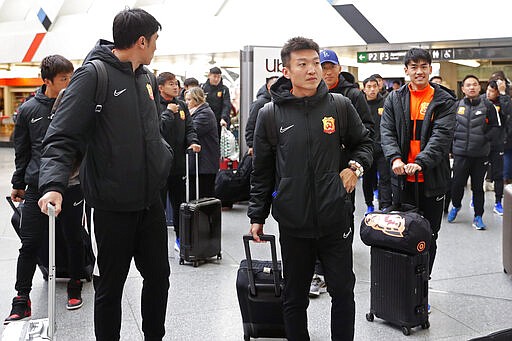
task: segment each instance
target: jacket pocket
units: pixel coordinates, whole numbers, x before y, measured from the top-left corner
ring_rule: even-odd
[[[313,211],[311,196],[311,185],[308,181],[308,177],[303,176],[291,177],[281,178],[276,191],[273,193],[272,214],[278,223],[290,229],[301,229],[313,227],[313,220],[311,212]]]
[[[318,222],[320,227],[330,229],[337,226],[344,225],[348,226],[348,222],[347,218],[350,214],[348,206],[346,202],[347,197],[347,193],[340,177],[336,171],[331,173],[326,173],[319,177],[315,183],[318,212]]]

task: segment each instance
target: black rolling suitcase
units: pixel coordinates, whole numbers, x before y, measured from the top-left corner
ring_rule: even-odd
[[[180,238],[180,264],[184,264],[184,262],[192,262],[194,267],[198,266],[200,261],[205,261],[213,257],[222,258],[221,251],[221,200],[214,198],[202,198],[195,200],[189,201],[189,173],[188,152],[186,158],[186,203],[182,203],[180,207],[180,220],[179,224]],[[199,189],[198,164],[197,153],[194,153],[196,166],[196,198],[199,198]]]
[[[415,255],[409,255],[404,253],[378,247],[371,246],[371,299],[370,312],[365,316],[368,321],[372,322],[375,316],[385,320],[400,327],[405,335],[409,335],[412,327],[419,326],[425,329],[430,327],[428,316],[428,291],[429,269],[429,258],[428,251]]]
[[[271,235],[261,235],[260,239],[265,240],[270,242],[272,261],[252,260],[249,245],[249,241],[253,240],[252,235],[244,235],[243,237],[246,259],[242,260],[237,274],[236,287],[239,304],[242,316],[244,335],[244,340],[250,340],[251,337],[256,338],[262,337],[277,338],[286,338],[282,308],[282,299],[283,279],[281,273],[281,262],[277,262],[277,257],[275,241],[275,236]]]

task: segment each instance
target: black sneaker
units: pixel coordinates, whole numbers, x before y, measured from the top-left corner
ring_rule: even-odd
[[[69,279],[67,287],[68,299],[66,307],[69,310],[73,310],[78,309],[83,306],[83,301],[81,296],[82,284],[81,280],[77,280]]]
[[[4,325],[8,324],[13,321],[21,320],[27,318],[31,316],[31,302],[28,296],[17,296],[13,298],[11,314],[4,320]]]

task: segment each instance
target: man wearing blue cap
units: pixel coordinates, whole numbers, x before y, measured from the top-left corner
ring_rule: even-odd
[[[355,78],[351,81],[347,80],[342,73],[337,54],[332,50],[325,49],[320,51],[319,55],[322,68],[322,77],[328,88],[330,93],[338,93],[342,94],[350,99],[358,114],[366,128],[370,131],[370,135],[373,140],[374,134],[374,122],[369,109],[364,93],[360,91],[357,84],[354,84]],[[310,288],[310,297],[314,298],[319,296],[321,292],[326,292],[326,287],[323,278],[323,270],[320,263],[317,261],[315,272]],[[355,206],[355,191],[352,194],[352,201]],[[352,218],[352,227],[353,225],[353,216]]]

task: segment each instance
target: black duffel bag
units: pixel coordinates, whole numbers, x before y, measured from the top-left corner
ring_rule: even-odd
[[[219,199],[224,203],[231,203],[241,201],[249,200],[250,184],[250,177],[252,170],[252,156],[245,154],[237,168],[238,169],[232,170],[233,169],[221,170],[217,173],[215,183],[215,197]]]
[[[432,232],[429,221],[424,217],[420,213],[416,207],[408,204],[399,204],[396,208],[385,213],[380,212],[376,212],[366,215],[361,222],[360,231],[360,235],[361,239],[366,245],[387,248],[392,250],[414,255],[428,251],[430,247],[432,236]],[[419,190],[416,173],[415,194],[415,202],[419,203]]]
[[[386,213],[376,212],[369,214],[362,220],[360,228],[360,235],[361,239],[366,245],[382,247],[414,255],[428,251],[431,241],[432,234],[430,224],[427,219],[417,212],[413,210],[409,211],[394,211]]]

